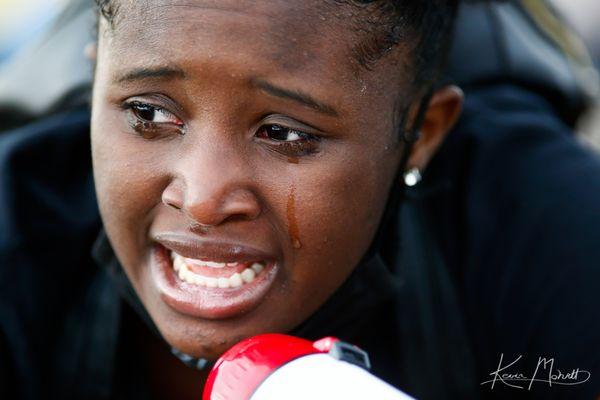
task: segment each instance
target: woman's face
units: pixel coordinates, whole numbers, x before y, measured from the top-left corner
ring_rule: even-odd
[[[113,29],[105,21],[101,24],[93,102],[92,137],[94,168],[99,205],[106,231],[121,263],[145,307],[167,341],[184,352],[200,357],[215,358],[239,339],[262,332],[288,332],[315,312],[349,275],[368,248],[376,231],[402,150],[393,143],[393,119],[402,74],[390,72],[393,62],[382,59],[372,71],[361,69],[354,60],[355,35],[342,6],[324,7],[322,1],[185,1],[123,2]]]

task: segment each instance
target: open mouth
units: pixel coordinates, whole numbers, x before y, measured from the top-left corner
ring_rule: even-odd
[[[159,291],[161,298],[169,307],[182,314],[209,319],[231,318],[248,312],[260,304],[273,284],[278,270],[278,265],[275,261],[263,260],[258,260],[238,255],[230,258],[226,257],[216,260],[211,260],[186,257],[157,243],[154,249],[152,257],[151,270],[152,281]]]

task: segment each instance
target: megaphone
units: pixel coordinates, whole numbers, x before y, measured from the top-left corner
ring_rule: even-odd
[[[243,340],[224,353],[214,366],[209,375],[204,389],[203,400],[332,400],[336,399],[353,400],[379,400],[408,400],[412,398],[368,372],[370,362],[367,353],[357,347],[332,337],[328,337],[314,342],[291,336],[279,334],[264,334]]]

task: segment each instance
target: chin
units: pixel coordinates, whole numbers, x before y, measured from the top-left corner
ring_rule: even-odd
[[[239,341],[263,332],[259,328],[256,331],[247,329],[249,325],[241,321],[212,321],[200,320],[181,315],[162,315],[156,324],[160,332],[164,339],[169,345],[186,354],[196,358],[204,358],[213,361],[219,358],[222,354]]]

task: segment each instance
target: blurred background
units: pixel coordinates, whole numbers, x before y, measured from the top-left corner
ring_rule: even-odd
[[[566,20],[571,26],[583,39],[588,48],[596,67],[600,67],[600,0],[552,0],[558,10],[564,14]],[[582,118],[579,125],[580,135],[596,148],[600,150],[600,102],[594,109]]]
[[[600,12],[600,1],[596,0],[552,0],[552,2],[558,10],[563,13],[566,19],[569,23],[582,37],[586,43],[594,59],[596,66],[600,66],[600,26],[599,22]]]
[[[6,66],[16,58],[28,59],[21,54],[33,50],[37,51],[44,46],[43,37],[53,30],[61,30],[61,24],[78,23],[89,28],[79,30],[88,33],[85,37],[78,38],[80,47],[70,46],[80,52],[84,42],[91,41],[93,23],[89,10],[92,0],[0,0],[0,75],[14,76],[15,71],[8,69],[22,70],[24,63],[12,62],[13,66]],[[566,24],[580,37],[587,47],[596,70],[600,65],[600,0],[547,0],[562,16]],[[600,149],[600,106],[596,105],[579,120],[578,130],[582,138]],[[80,3],[88,12],[87,19],[74,23],[75,18],[64,18],[64,11],[68,3]],[[62,73],[72,81],[78,81],[83,86],[89,82],[90,69],[85,70],[79,65]],[[53,86],[58,93],[67,84],[58,79],[54,82],[42,81],[42,77],[33,77],[31,83],[38,91],[42,84],[52,93]],[[36,102],[31,93],[9,93],[14,96],[28,97],[28,106],[32,114],[48,106],[41,101]],[[6,96],[13,87],[13,82],[3,82],[0,77],[0,97]],[[52,57],[47,57],[49,63],[45,66],[48,70],[55,69],[53,76],[60,76],[64,65],[52,65]],[[60,50],[60,40],[75,40],[55,35],[51,55]],[[583,86],[600,88],[595,74],[591,72],[590,77]],[[527,0],[517,0],[524,4],[536,2]],[[51,93],[43,96],[47,98],[54,98]]]
[[[32,40],[46,28],[50,22],[60,11],[64,7],[66,0],[0,0],[0,63],[6,60],[25,44]]]

